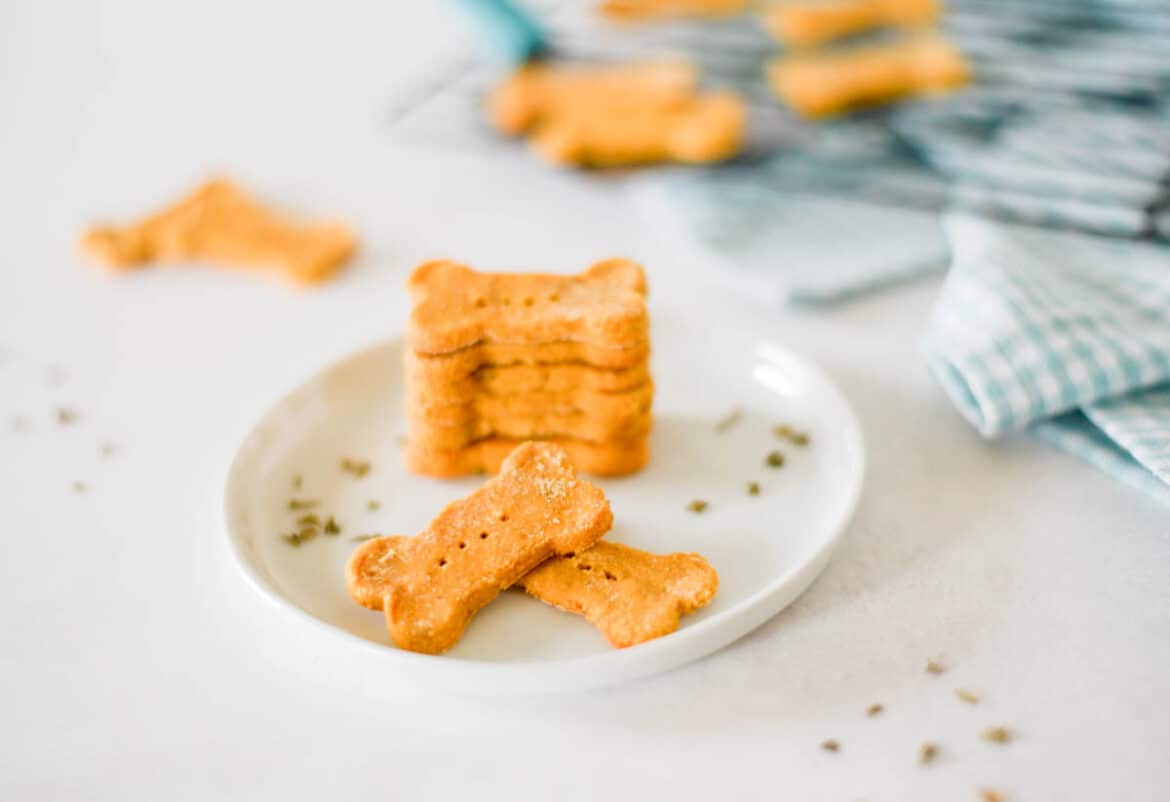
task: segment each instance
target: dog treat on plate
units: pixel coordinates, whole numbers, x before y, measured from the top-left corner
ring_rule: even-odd
[[[628,20],[642,20],[681,17],[718,17],[731,16],[746,11],[749,5],[749,0],[602,0],[599,7],[602,14],[613,19]]]
[[[449,354],[484,343],[520,345],[572,342],[619,349],[637,346],[649,337],[645,302],[646,288],[644,273],[639,265],[626,259],[612,259],[595,264],[581,274],[573,276],[537,274],[481,273],[447,259],[429,262],[417,267],[406,284],[414,302],[408,328],[408,345],[418,354],[436,355]]]
[[[435,655],[455,645],[472,616],[494,597],[552,555],[583,551],[597,541],[612,525],[612,513],[602,490],[577,478],[565,450],[553,444],[528,442],[517,447],[506,459],[499,474],[469,496],[450,504],[419,534],[386,557],[383,605],[391,638],[401,648]],[[350,576],[357,572],[351,561]]]
[[[516,71],[490,93],[488,100],[488,118],[502,132],[513,135],[524,133],[568,111],[615,107],[654,108],[688,99],[696,92],[697,74],[693,66],[681,59],[617,64],[530,64]]]
[[[647,461],[654,389],[647,364],[650,350],[645,276],[640,266],[625,259],[610,259],[574,276],[535,274],[486,274],[450,261],[431,261],[417,268],[407,282],[414,304],[409,323],[405,356],[408,430],[406,461],[412,472],[443,477],[497,469],[509,449],[525,439],[539,439],[562,444],[580,469],[610,475],[639,470]]]
[[[549,364],[485,366],[466,374],[450,375],[441,358],[420,358],[411,353],[407,353],[407,383],[413,389],[428,388],[446,404],[463,404],[473,402],[482,395],[503,397],[529,393],[585,392],[603,394],[617,394],[638,389],[651,382],[649,371],[644,359],[632,367],[623,369],[606,369],[582,362],[565,362]],[[433,401],[427,400],[422,406],[428,406]]]
[[[661,556],[619,544],[600,541],[587,550],[546,560],[517,583],[535,598],[566,611],[579,614],[596,626],[614,647],[623,648],[674,632],[678,628],[681,616],[705,606],[716,593],[719,578],[713,568],[698,554],[682,553]],[[411,538],[391,536],[366,541],[352,556],[347,569],[347,588],[354,601],[369,609],[382,610],[384,593],[400,559],[399,553],[408,547]]]
[[[83,248],[94,257],[120,272],[154,262],[210,261],[236,266],[273,268],[292,281],[305,284],[320,282],[332,276],[351,256],[355,247],[355,236],[348,226],[338,223],[302,223],[270,211],[226,179],[217,179],[207,182],[190,195],[168,208],[139,222],[123,226],[102,226],[89,229],[83,237]]]
[[[602,541],[584,552],[550,559],[524,577],[519,584],[531,595],[563,610],[582,615],[599,629],[614,647],[623,648],[671,633],[678,628],[681,616],[705,606],[715,594],[718,586],[718,575],[702,556],[692,553],[678,553],[661,556],[619,544]]]
[[[408,402],[412,417],[427,423],[448,426],[463,424],[476,420],[513,420],[519,418],[531,420],[538,417],[580,415],[595,421],[612,421],[628,419],[648,411],[653,401],[654,386],[651,381],[624,392],[609,393],[580,388],[557,391],[536,390],[528,392],[500,395],[482,392],[465,401],[452,400],[451,396],[435,392],[433,387],[414,394],[417,389],[412,386]]]
[[[508,455],[521,441],[512,438],[490,437],[453,450],[428,448],[408,441],[405,448],[405,459],[408,469],[417,474],[441,478],[451,478],[473,474],[497,472]],[[649,461],[649,445],[647,436],[636,437],[628,441],[615,440],[602,443],[593,443],[562,436],[550,436],[544,440],[564,448],[573,463],[579,470],[598,476],[624,476],[641,470]]]
[[[783,0],[766,8],[763,12],[764,26],[781,42],[796,47],[811,47],[836,39],[880,27],[912,27],[929,25],[938,18],[940,4],[935,0],[815,0]]]
[[[781,57],[769,64],[768,77],[774,91],[790,108],[807,117],[822,117],[840,113],[856,107],[879,104],[902,97],[951,90],[967,82],[970,73],[962,56],[950,43],[937,36],[922,35],[907,38],[891,44],[849,48],[844,50]]]
[[[669,161],[703,163],[725,160],[740,152],[746,125],[746,110],[743,101],[731,92],[719,92],[698,96],[667,106],[629,108],[616,115],[607,109],[577,109],[553,118],[537,130],[532,139],[533,148],[545,159],[556,164],[604,168]]]

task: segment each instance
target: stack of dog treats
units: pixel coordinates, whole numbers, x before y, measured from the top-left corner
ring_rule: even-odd
[[[625,259],[605,260],[574,276],[481,273],[451,261],[432,261],[417,267],[407,283],[414,304],[408,329],[406,358],[408,430],[405,459],[410,470],[426,476],[447,477],[497,471],[505,458],[523,440],[547,440],[563,446],[578,469],[598,475],[620,475],[638,471],[647,461],[654,389],[648,362],[650,349],[645,276],[640,266]]]

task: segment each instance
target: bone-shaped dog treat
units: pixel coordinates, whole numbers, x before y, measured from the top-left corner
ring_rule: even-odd
[[[454,645],[475,613],[537,565],[553,555],[585,550],[612,526],[612,513],[602,490],[577,478],[565,450],[553,444],[529,442],[521,445],[505,460],[500,474],[471,495],[448,505],[425,530],[385,559],[386,578],[382,602],[391,638],[400,648],[437,655]]]
[[[596,65],[572,64],[533,64],[519,69],[492,91],[488,98],[488,116],[492,123],[504,133],[518,135],[572,110],[603,107],[655,108],[664,105],[672,105],[693,95],[697,82],[696,69],[680,59],[636,63]]]
[[[190,195],[163,211],[131,225],[90,228],[83,237],[83,247],[96,258],[119,271],[139,267],[155,261],[169,262],[199,260],[244,266],[277,268],[287,277],[299,283],[315,283],[330,277],[350,258],[355,246],[355,236],[348,226],[334,223],[318,224],[299,223],[268,210],[230,182],[219,179],[207,182]]]
[[[811,47],[842,37],[885,26],[910,27],[927,25],[937,18],[939,11],[938,0],[820,0],[784,0],[769,7],[763,14],[764,26],[780,41],[795,47]]]
[[[408,351],[406,358],[408,380],[426,382],[466,377],[484,368],[541,367],[576,366],[616,371],[625,371],[644,366],[650,354],[649,340],[626,347],[615,347],[567,341],[532,345],[483,342],[447,354],[425,355]]]
[[[661,556],[619,544],[601,541],[583,552],[549,559],[518,582],[532,596],[558,608],[581,615],[597,627],[612,645],[621,649],[677,630],[682,616],[706,605],[717,591],[718,575],[699,554],[681,553]],[[371,609],[382,609],[384,592],[395,572],[399,553],[409,547],[410,538],[391,536],[367,541],[352,555],[347,572],[347,587],[353,600]]]
[[[467,401],[454,401],[440,388],[413,386],[409,388],[408,405],[412,419],[447,426],[463,424],[476,419],[495,420],[523,418],[529,419],[550,414],[566,415],[580,413],[595,421],[612,421],[628,419],[649,410],[654,396],[654,386],[651,381],[622,393],[605,393],[583,388],[554,391],[537,390],[523,393],[500,395],[483,392]]]
[[[640,21],[654,19],[671,18],[726,17],[747,11],[749,0],[603,0],[599,7],[602,14],[616,20]]]
[[[624,350],[647,342],[649,325],[645,301],[646,283],[642,267],[626,259],[612,259],[595,264],[579,275],[481,273],[463,265],[445,260],[428,262],[416,268],[406,284],[414,302],[408,326],[408,346],[420,355],[444,355],[484,343],[527,346],[552,343],[571,342]]]
[[[506,458],[521,441],[509,438],[492,437],[450,450],[428,448],[409,440],[405,448],[405,461],[408,469],[419,475],[448,478],[480,473],[497,473]],[[562,436],[545,438],[565,449],[574,465],[581,471],[599,476],[623,476],[639,471],[647,464],[649,457],[648,436],[642,436],[624,441],[611,441],[599,444]]]
[[[502,366],[486,366],[466,374],[455,374],[443,363],[442,358],[418,358],[411,351],[406,357],[407,383],[412,396],[411,403],[420,395],[428,395],[423,407],[440,398],[444,403],[459,404],[472,402],[481,395],[506,396],[537,392],[556,393],[570,391],[613,394],[634,390],[650,382],[650,372],[645,361],[631,368],[619,369],[605,369],[579,363],[570,363]]]
[[[575,410],[564,412],[550,411],[531,416],[472,416],[448,423],[421,418],[412,411],[409,417],[409,440],[425,448],[449,450],[464,447],[470,443],[490,437],[504,437],[520,439],[546,439],[557,436],[565,436],[589,442],[600,443],[616,439],[629,439],[646,434],[652,429],[653,419],[647,399],[643,407],[629,410],[619,417],[608,418],[595,416],[586,411]]]
[[[772,62],[768,69],[768,76],[773,89],[783,101],[800,114],[809,117],[823,117],[861,106],[878,104],[904,96],[944,91],[964,84],[969,78],[967,66],[960,53],[943,39],[933,36],[916,36],[888,45],[851,48],[843,51],[783,57]]]
[[[720,92],[694,97],[669,106],[639,107],[619,110],[579,108],[554,118],[539,128],[532,139],[533,148],[551,163],[601,168],[671,161],[701,163],[720,161],[734,156],[741,149],[746,125],[746,111],[743,101],[733,93]]]

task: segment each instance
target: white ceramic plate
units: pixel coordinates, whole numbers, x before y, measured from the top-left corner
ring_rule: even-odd
[[[518,591],[507,591],[476,616],[459,645],[441,657],[404,652],[389,644],[382,615],[351,603],[344,588],[343,570],[355,536],[370,533],[415,534],[448,502],[473,490],[483,479],[443,481],[415,477],[403,470],[399,442],[404,432],[400,340],[388,341],[347,358],[307,381],[268,412],[244,441],[230,469],[226,489],[226,522],[232,550],[256,588],[294,615],[339,635],[340,646],[358,648],[402,679],[469,695],[580,690],[662,672],[713,652],[760,625],[795,599],[821,572],[855,508],[863,480],[864,450],[858,421],[835,385],[814,365],[783,348],[731,327],[701,331],[692,320],[655,316],[656,342],[685,343],[685,347],[659,348],[652,361],[657,387],[651,464],[637,476],[601,480],[616,517],[609,539],[657,552],[700,551],[719,572],[720,590],[710,605],[686,619],[677,633],[630,648],[614,651],[584,619],[553,609]],[[292,498],[319,499],[318,515],[334,515],[344,531],[292,547],[279,537],[294,527],[288,501]],[[774,439],[770,429],[782,421],[809,433],[811,444],[802,448]],[[374,468],[361,479],[339,469],[343,456],[369,460]],[[721,434],[714,424],[737,408],[743,411],[737,423]],[[766,467],[765,456],[776,448],[788,457],[781,469]],[[686,510],[693,498],[710,502],[701,515]],[[759,481],[761,494],[749,497],[747,482]],[[296,475],[304,477],[301,490],[292,489]]]

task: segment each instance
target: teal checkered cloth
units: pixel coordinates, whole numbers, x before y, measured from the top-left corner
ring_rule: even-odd
[[[985,436],[993,437],[1030,426],[1037,435],[1134,484],[1170,500],[1170,248],[1148,243],[1104,239],[1082,234],[1037,230],[964,215],[951,215],[944,224],[952,250],[952,266],[933,318],[925,349],[931,369],[961,413]]]

